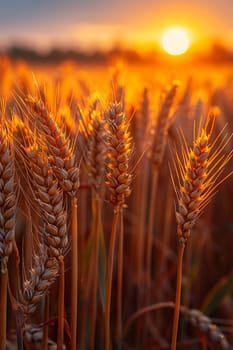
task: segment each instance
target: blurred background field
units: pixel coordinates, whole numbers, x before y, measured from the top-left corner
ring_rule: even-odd
[[[176,219],[177,201],[171,179],[169,165],[174,175],[173,161],[177,162],[175,151],[182,158],[182,143],[181,128],[189,148],[193,146],[194,129],[213,110],[216,118],[213,134],[220,143],[233,132],[233,29],[232,20],[233,2],[229,0],[184,2],[150,1],[135,4],[131,1],[87,1],[77,5],[74,1],[31,2],[11,0],[0,4],[0,70],[1,132],[6,132],[10,141],[14,163],[14,192],[16,196],[15,243],[8,265],[9,275],[7,303],[6,349],[110,349],[110,342],[113,349],[138,350],[170,349],[176,284],[177,254],[177,226]],[[232,257],[233,235],[233,180],[231,175],[221,186],[198,220],[187,243],[183,265],[181,305],[177,349],[233,349],[233,262]],[[64,276],[59,269],[54,282],[40,292],[38,286],[43,280],[42,273],[29,283],[35,271],[35,256],[42,256],[41,247],[52,257],[46,235],[41,234],[41,228],[49,223],[38,196],[37,179],[28,155],[33,147],[41,152],[51,170],[53,181],[58,182],[56,164],[71,164],[79,174],[80,186],[75,196],[58,184],[58,192],[63,195],[62,208],[67,216],[65,236],[67,240],[66,248],[59,248],[64,261]],[[112,129],[111,108],[123,114],[126,160],[123,167],[126,187],[116,234],[115,257],[113,261],[109,342],[106,347],[106,293],[109,284],[108,273],[112,227],[116,210],[111,184],[111,157],[113,150],[109,148],[109,134]],[[72,326],[72,304],[70,292],[74,289],[72,252],[74,239],[72,228],[74,217],[78,219],[75,235],[78,241],[77,313],[76,338]],[[61,150],[68,149],[69,157],[59,162],[53,153],[46,127],[61,134]],[[35,298],[36,311],[29,312],[25,305],[31,305],[28,284]],[[59,305],[62,274],[64,278],[63,318]],[[164,45],[165,34],[181,29],[181,38],[177,33],[168,40],[168,46]],[[121,234],[124,228],[123,266],[120,265]],[[232,151],[232,136],[223,148],[225,155]],[[231,158],[221,178],[233,171],[233,163]],[[43,125],[44,115],[49,116],[56,127]],[[1,216],[1,244],[5,244],[3,220]],[[161,159],[156,163],[155,146],[157,142]],[[77,214],[73,212],[73,198],[77,198]],[[61,318],[65,323],[57,335],[57,330]],[[4,217],[4,210],[1,203],[0,212]],[[119,333],[119,312],[121,323]]]

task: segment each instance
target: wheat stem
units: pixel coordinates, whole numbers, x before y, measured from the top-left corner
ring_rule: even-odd
[[[71,244],[72,244],[71,251],[71,275],[72,273],[71,282],[71,350],[75,350],[77,346],[77,318],[78,296],[78,229],[77,224],[78,226],[77,219],[77,198],[72,196],[71,203],[71,211],[72,209],[71,218],[71,233],[72,237]]]
[[[16,311],[16,328],[17,346],[17,350],[24,350],[23,337],[23,331],[24,319],[22,311],[19,309],[17,310]]]
[[[183,257],[185,246],[185,242],[181,239],[180,238],[178,251],[177,270],[176,290],[175,305],[173,323],[172,335],[171,350],[176,350],[177,335],[178,329],[179,318],[180,306],[181,291],[182,279],[182,269]]]
[[[0,286],[0,349],[5,349],[6,347],[6,333],[7,313],[7,295],[8,275],[8,271],[6,267],[5,271],[0,273],[0,279],[1,277]]]
[[[145,163],[143,168],[143,172],[139,174],[140,180],[140,194],[139,196],[140,200],[138,204],[138,227],[137,225],[138,231],[137,244],[136,253],[137,251],[136,259],[136,263],[137,283],[137,287],[140,288],[142,279],[144,261],[144,247],[146,242],[145,231],[146,230],[145,225],[146,218],[147,200],[148,187],[149,173],[149,168],[147,163]]]
[[[137,295],[137,309],[140,309],[145,303],[146,294],[145,296],[144,282],[143,284],[144,278],[144,270],[145,262],[144,264],[145,255],[145,251],[147,240],[147,229],[146,225],[147,219],[147,214],[149,186],[149,167],[148,160],[149,159],[145,158],[142,167],[143,171],[138,173],[138,177],[140,180],[140,185],[139,190],[137,215],[138,219],[136,230],[137,234],[135,238],[136,238],[136,248],[134,248],[136,251],[136,262],[135,267],[136,271]],[[136,344],[142,344],[141,342],[143,338],[141,330],[141,320],[138,320],[137,324],[136,333]]]
[[[49,318],[50,300],[50,296],[49,291],[45,296],[44,314],[44,324],[45,324],[43,328],[42,348],[42,350],[46,350],[48,346],[48,324]]]
[[[146,245],[146,274],[145,272],[146,280],[146,285],[149,286],[151,278],[151,263],[152,255],[153,237],[154,217],[155,211],[156,195],[158,179],[159,171],[158,173],[158,168],[153,169],[153,175],[151,193],[150,206],[149,210],[148,227],[148,231]]]
[[[110,239],[109,252],[107,264],[106,285],[106,295],[105,316],[105,350],[109,350],[110,348],[110,319],[111,299],[112,285],[113,269],[114,255],[116,238],[117,224],[119,215],[119,211],[118,210],[114,210],[114,214],[112,223],[112,227]]]
[[[119,220],[120,222],[119,238],[118,249],[118,256],[117,263],[118,261],[117,286],[117,302],[116,321],[116,341],[119,349],[121,348],[122,338],[122,294],[123,274],[123,261],[124,241],[124,229],[123,214],[123,210],[121,209],[119,214],[120,214]]]
[[[164,214],[164,223],[162,235],[161,239],[162,247],[160,254],[158,257],[156,265],[158,266],[158,270],[156,274],[157,276],[155,282],[156,285],[160,285],[162,286],[164,282],[164,278],[166,278],[166,273],[165,275],[167,260],[167,255],[166,253],[169,246],[170,239],[171,227],[173,211],[173,202],[171,196],[172,185],[169,181],[167,189],[167,193],[165,203],[166,210]],[[161,293],[163,292],[163,288],[162,288],[158,290],[158,297],[160,298]]]
[[[64,304],[65,284],[65,279],[64,262],[64,258],[61,254],[58,259],[59,261],[59,282],[58,301],[58,321],[57,340],[57,350],[62,350],[63,346],[64,330]]]
[[[99,195],[95,192],[93,192],[94,197],[95,213],[96,217],[95,224],[95,232],[93,252],[93,263],[94,271],[92,291],[91,303],[90,322],[90,350],[94,350],[95,346],[95,341],[96,319],[96,304],[97,300],[98,282],[98,272],[99,242],[100,236],[99,238],[100,229],[101,205]]]

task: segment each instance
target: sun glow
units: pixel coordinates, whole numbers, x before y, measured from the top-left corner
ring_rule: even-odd
[[[189,37],[187,32],[184,28],[178,27],[173,27],[168,29],[163,33],[162,38],[162,44],[163,48],[168,54],[173,55],[180,55],[186,52],[190,46],[190,42]]]

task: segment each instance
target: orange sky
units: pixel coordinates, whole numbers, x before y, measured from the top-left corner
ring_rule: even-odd
[[[193,45],[209,46],[210,38],[216,39],[233,46],[233,0],[195,0],[190,1],[178,0],[146,0],[139,2],[131,0],[85,0],[81,1],[73,0],[42,0],[37,2],[29,0],[9,0],[0,2],[0,45],[9,45],[13,42],[22,43],[45,49],[54,46],[67,46],[89,48],[105,48],[117,43],[125,43],[129,46],[146,47],[160,45],[161,34],[168,26],[177,25],[186,27],[190,34]]]

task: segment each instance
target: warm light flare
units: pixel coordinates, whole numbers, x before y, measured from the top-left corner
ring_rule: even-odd
[[[178,27],[173,27],[165,31],[162,37],[162,45],[164,50],[171,55],[180,55],[184,53],[188,50],[190,43],[189,38],[187,32],[184,28]]]

